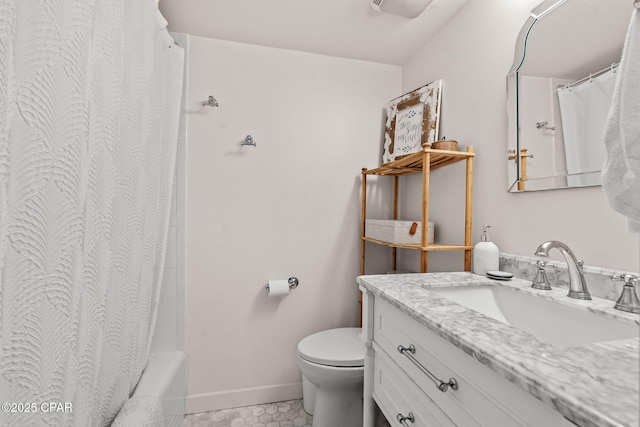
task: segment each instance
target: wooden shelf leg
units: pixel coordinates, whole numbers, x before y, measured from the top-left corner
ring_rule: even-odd
[[[426,251],[421,251],[420,267],[420,271],[423,273],[427,272],[428,268],[428,258],[427,256],[428,252]]]
[[[362,184],[361,205],[361,228],[360,251],[360,275],[365,275],[365,243],[364,239],[365,234],[366,214],[366,174],[367,168],[362,168],[361,179]],[[362,326],[363,304],[363,297],[362,292],[359,292],[359,326]]]
[[[393,208],[392,217],[394,220],[398,220],[399,204],[399,195],[398,197],[399,191],[398,192],[399,184],[399,176],[394,176],[393,204]],[[397,248],[392,248],[391,268],[394,273],[397,269]]]
[[[365,242],[363,239],[365,235],[366,211],[366,194],[367,176],[366,174],[367,168],[362,168],[361,179],[362,186],[361,193],[361,228],[360,251],[360,275],[365,275]]]
[[[423,144],[423,157],[422,180],[422,211],[421,220],[422,224],[421,231],[421,243],[422,247],[426,247],[428,243],[429,200],[430,170],[430,153],[426,150],[431,145],[427,144]],[[421,250],[420,272],[427,272],[428,266],[428,251]]]
[[[473,173],[473,156],[471,156],[466,158],[466,187],[465,210],[465,246],[471,246],[472,242],[472,202],[473,180],[472,181]],[[464,271],[471,271],[471,250],[464,250]],[[471,146],[467,146],[467,152],[472,153],[474,148]]]

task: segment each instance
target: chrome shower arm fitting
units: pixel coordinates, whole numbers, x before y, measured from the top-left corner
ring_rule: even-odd
[[[542,122],[537,122],[536,124],[536,128],[539,129],[548,130],[552,130],[554,131],[556,129],[555,126],[549,126],[549,125],[548,121],[544,121]]]
[[[206,101],[202,101],[201,104],[202,106],[219,107],[219,103],[218,102],[214,97],[210,95]]]
[[[246,135],[245,137],[240,144],[242,146],[257,146],[256,142],[255,141],[251,135]]]

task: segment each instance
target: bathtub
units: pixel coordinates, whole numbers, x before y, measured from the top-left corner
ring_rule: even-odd
[[[162,407],[164,427],[178,427],[182,425],[185,413],[186,382],[185,361],[185,353],[178,351],[150,353],[146,366],[130,400],[139,397],[151,397],[159,400]],[[125,415],[121,409],[113,425],[122,426],[130,426],[133,419],[137,425],[155,425],[156,423],[150,420],[146,420],[146,415],[144,411],[136,413],[132,412]]]

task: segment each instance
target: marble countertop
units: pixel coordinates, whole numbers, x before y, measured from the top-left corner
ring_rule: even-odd
[[[428,328],[541,401],[562,413],[566,418],[583,427],[627,426],[631,427],[640,426],[640,337],[572,347],[559,347],[428,291],[430,287],[485,285],[507,286],[528,293],[534,293],[559,303],[598,312],[606,316],[627,320],[640,326],[640,316],[612,309],[613,301],[595,298],[591,302],[566,298],[566,289],[555,288],[550,291],[541,291],[530,288],[530,282],[515,278],[508,281],[499,281],[466,272],[359,276],[357,280],[364,289],[389,302]]]

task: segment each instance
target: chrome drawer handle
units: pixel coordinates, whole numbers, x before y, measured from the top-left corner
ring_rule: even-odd
[[[415,345],[411,344],[407,347],[399,345],[397,349],[400,353],[404,355],[430,379],[435,383],[437,388],[442,392],[446,392],[450,386],[454,390],[458,390],[458,384],[455,378],[450,378],[448,382],[444,382],[435,376],[416,359],[415,359],[413,355],[416,352]]]
[[[409,421],[412,423],[416,422],[413,413],[409,412],[407,416],[403,416],[400,412],[397,416],[397,420],[404,426],[409,427],[409,424],[405,421]]]

